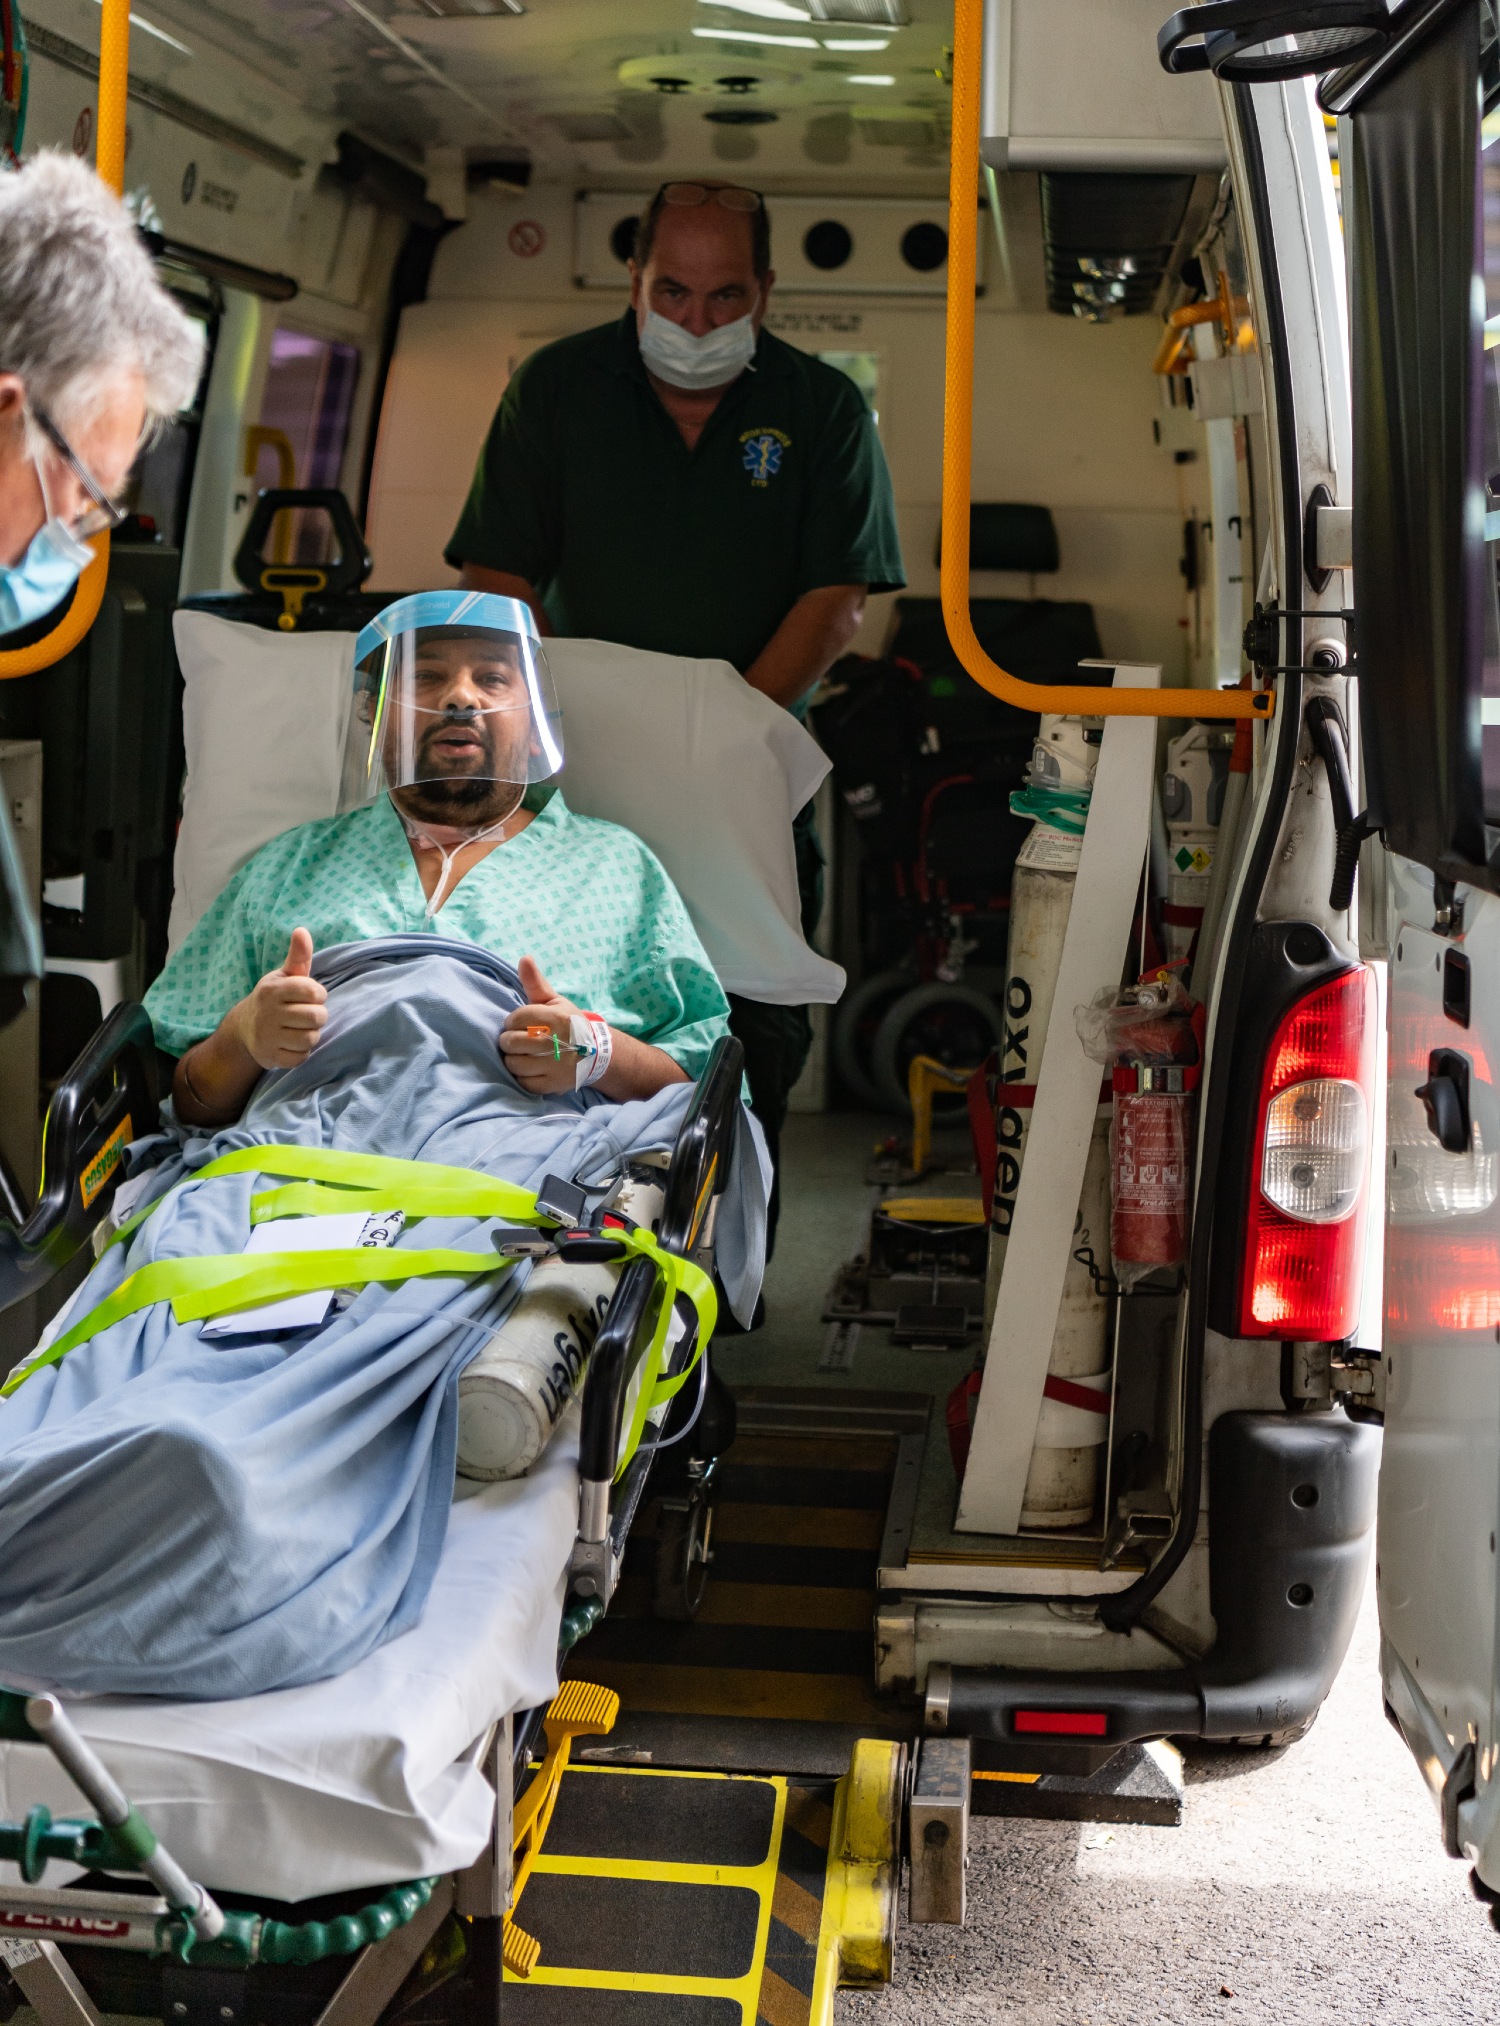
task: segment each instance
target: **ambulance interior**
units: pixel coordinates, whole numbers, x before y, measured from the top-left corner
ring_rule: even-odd
[[[173,286],[210,330],[213,358],[197,408],[151,447],[111,567],[112,619],[58,669],[0,684],[0,763],[45,920],[49,972],[39,1006],[0,1039],[6,1092],[44,1097],[103,1014],[142,991],[163,960],[182,747],[169,619],[181,599],[243,588],[233,565],[258,495],[271,487],[343,492],[374,556],[367,595],[455,583],[442,556],[507,377],[535,348],[623,313],[632,219],[664,178],[732,178],[766,193],[776,276],[768,327],[849,372],[874,411],[894,482],[908,587],[871,600],[850,660],[834,668],[809,718],[834,763],[817,802],[828,877],[816,944],[848,972],[844,1002],[814,1009],[814,1048],[785,1134],[782,1219],[760,1327],[714,1345],[740,1417],[706,1512],[644,1514],[609,1612],[573,1665],[623,1698],[614,1747],[670,1764],[841,1771],[854,1736],[911,1737],[950,1694],[956,1730],[964,1678],[1002,1669],[1164,1682],[1150,1732],[1196,1728],[1164,1686],[1215,1649],[1219,1530],[1248,1557],[1258,1479],[1227,1462],[1214,1520],[1177,1539],[1205,1428],[1229,1411],[1270,1418],[1327,1398],[1329,1372],[1289,1372],[1281,1342],[1216,1321],[1206,1382],[1184,1343],[1187,1178],[1130,1275],[1110,1263],[1110,1056],[1097,1054],[1087,1181],[1059,1218],[1071,1352],[1050,1362],[1051,1464],[1030,1470],[1036,1412],[965,1387],[1028,1269],[999,1282],[1045,1037],[1076,1039],[1076,1004],[1021,1018],[1052,993],[1076,860],[1049,862],[1052,950],[1011,948],[1034,809],[1019,814],[1040,720],[980,689],[950,646],[939,609],[953,9],[946,0],[149,0],[132,21],[128,187]],[[1253,279],[1212,80],[1161,74],[1152,0],[1113,5],[1105,45],[1087,0],[992,7],[1011,59],[987,80],[978,203],[970,589],[976,633],[995,662],[1036,681],[1248,687],[1245,624],[1277,587],[1276,499]],[[1176,962],[1179,988],[1209,1003],[1271,735],[1243,720],[1065,720],[1044,724],[1074,811],[1107,765],[1133,860],[1109,882],[1116,993]],[[24,146],[91,146],[99,13],[93,0],[23,0],[30,73]],[[1335,1453],[1304,1465],[1360,1481],[1326,1553],[1344,1572],[1312,1608],[1336,1667],[1367,1544],[1373,1468],[1342,1412]],[[1108,1756],[1088,1715],[1049,1741],[987,1745],[994,1766],[1091,1774]],[[1154,1085],[1190,1119],[1203,1031],[1174,1000]],[[330,565],[328,522],[306,506],[275,519],[264,557],[292,571]],[[4,1103],[0,1140],[23,1197],[36,1185],[38,1104]],[[1175,1573],[1140,1613],[1111,1630],[1098,1606],[1127,1593],[1171,1541]],[[1335,137],[1302,93],[1320,203],[1336,205]],[[1286,1731],[1268,1703],[1224,1729],[1254,1744]],[[29,1301],[2,1319],[12,1357],[45,1319]],[[1327,795],[1308,790],[1309,822],[1330,823]],[[963,1451],[986,1460],[965,1497]]]

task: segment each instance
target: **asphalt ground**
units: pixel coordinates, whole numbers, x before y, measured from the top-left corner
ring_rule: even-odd
[[[835,2018],[865,2026],[936,2026],[936,2022],[1014,2021],[1033,2026],[1156,2026],[1213,2019],[1227,2026],[1359,2026],[1500,2020],[1500,1937],[1469,1890],[1467,1867],[1443,1853],[1434,1802],[1403,1744],[1382,1715],[1378,1672],[1378,1628],[1372,1582],[1346,1664],[1314,1728],[1302,1742],[1275,1753],[1188,1751],[1185,1819],[1179,1828],[977,1820],[972,1824],[967,1928],[901,1927],[892,1986],[877,1993],[840,1993]]]

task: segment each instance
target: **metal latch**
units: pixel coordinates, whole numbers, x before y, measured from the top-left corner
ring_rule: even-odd
[[[1383,1356],[1379,1351],[1337,1345],[1332,1348],[1329,1360],[1330,1392],[1341,1398],[1364,1419],[1372,1414],[1385,1415],[1386,1371]]]
[[[909,1919],[914,1923],[965,1924],[967,1848],[971,1778],[971,1743],[968,1737],[925,1737],[919,1742],[909,1810]]]

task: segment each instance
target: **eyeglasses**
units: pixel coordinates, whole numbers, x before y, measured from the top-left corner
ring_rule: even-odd
[[[119,527],[128,516],[128,510],[116,504],[89,471],[50,416],[33,400],[28,405],[31,416],[50,445],[61,458],[93,504],[70,523],[72,532],[81,538]]]
[[[662,185],[657,195],[661,202],[675,206],[692,207],[715,202],[728,211],[740,214],[750,214],[764,209],[764,200],[761,194],[746,187],[729,185],[713,186],[692,182],[670,182]]]

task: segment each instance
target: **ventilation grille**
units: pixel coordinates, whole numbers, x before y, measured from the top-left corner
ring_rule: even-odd
[[[1170,260],[1195,186],[1191,175],[1047,173],[1040,178],[1049,308],[1097,323],[1148,311]]]

